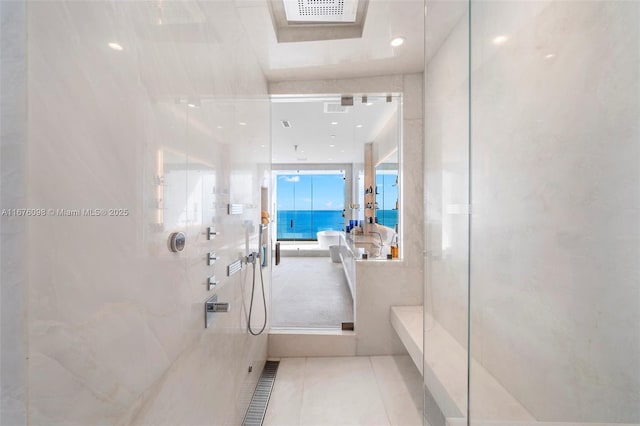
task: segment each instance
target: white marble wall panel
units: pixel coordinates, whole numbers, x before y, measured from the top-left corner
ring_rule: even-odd
[[[25,218],[3,214],[0,218],[0,413],[0,424],[17,425],[26,424],[26,357],[27,353],[26,328],[26,273],[24,260],[26,251],[25,239],[26,225]],[[26,108],[27,92],[26,69],[26,1],[0,2],[0,131],[1,135],[0,150],[0,210],[23,208],[26,188],[24,167],[27,143],[27,113]]]
[[[585,1],[571,3],[556,1],[543,3],[482,2],[472,12],[472,136],[473,156],[472,171],[474,215],[472,221],[472,354],[540,420],[640,423],[640,263],[640,87],[640,28],[640,5],[636,2]],[[498,34],[507,38],[502,44],[495,45]]]
[[[640,423],[640,297],[638,293],[640,246],[640,142],[639,31],[640,5],[635,2],[584,1],[512,2],[474,2],[471,14],[471,159],[472,204],[471,271],[472,354],[536,419],[546,421]],[[427,270],[427,309],[460,342],[466,341],[466,254],[464,247],[466,216],[452,217],[446,227],[447,215],[458,211],[447,205],[463,203],[466,196],[464,164],[468,153],[463,127],[468,123],[467,92],[467,16],[456,27],[426,67],[426,146],[427,216],[428,249],[432,258]],[[471,417],[474,421],[474,392],[480,392],[471,369]]]
[[[469,16],[462,17],[427,65],[425,72],[425,148],[424,152],[425,210],[426,259],[425,266],[425,308],[424,338],[425,354],[436,347],[429,333],[434,327],[433,318],[451,334],[462,347],[467,348],[468,291],[468,183],[469,159],[468,138],[469,126],[468,77],[468,27],[465,23]],[[465,358],[449,358],[454,366],[453,371],[464,374],[452,374],[450,387],[465,390],[459,397],[461,413],[466,411],[467,367]],[[442,14],[453,14],[460,7],[458,2],[436,2],[428,4],[428,11],[440,6],[440,13],[427,14],[426,39],[437,37],[438,22],[434,21]],[[430,393],[437,394],[439,389],[431,389]],[[440,407],[446,413],[446,407]]]
[[[248,46],[232,2],[175,2],[163,6],[142,2],[44,2],[28,4],[29,101],[28,206],[48,208],[124,208],[130,213],[123,217],[46,217],[29,220],[29,416],[33,425],[78,424],[239,424],[266,356],[266,336],[252,337],[246,331],[248,302],[251,289],[251,267],[227,279],[225,265],[257,246],[261,183],[269,161],[269,105],[266,96],[266,82]],[[206,289],[207,278],[214,273],[220,282],[216,291],[221,301],[231,302],[231,313],[219,315],[210,328],[204,329],[204,301],[213,294]],[[184,231],[188,241],[183,253],[169,253],[167,243],[170,232]],[[243,215],[227,216],[227,203],[239,203],[245,206]],[[212,225],[221,233],[214,241],[207,240],[205,230]],[[216,251],[219,260],[213,267],[205,264],[208,251]],[[262,323],[262,303],[256,303],[254,328]],[[123,50],[112,50],[107,43],[118,43]],[[265,271],[267,294],[269,273]]]

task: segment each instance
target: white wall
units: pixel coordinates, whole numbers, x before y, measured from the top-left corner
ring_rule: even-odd
[[[640,423],[640,299],[638,283],[640,279],[640,123],[639,69],[640,57],[640,4],[633,2],[584,1],[579,2],[552,1],[548,2],[475,2],[471,9],[471,175],[473,212],[471,222],[471,354],[539,420]],[[437,320],[464,345],[466,339],[465,312],[467,254],[464,249],[465,217],[458,218],[450,204],[465,203],[466,156],[464,129],[468,78],[464,45],[467,21],[463,19],[428,65],[426,73],[427,184],[432,203],[435,224],[429,248],[442,256],[441,267],[426,276],[433,296],[433,312]],[[474,421],[474,394],[480,392],[473,369],[471,373],[471,416]],[[499,34],[508,37],[502,45],[492,42]],[[446,219],[449,223],[448,236],[444,236]]]
[[[29,369],[29,420],[34,425],[79,424],[239,424],[266,356],[266,336],[254,338],[246,333],[246,310],[250,288],[250,268],[226,279],[226,265],[249,249],[257,248],[255,224],[260,220],[260,188],[269,159],[269,107],[265,80],[249,46],[232,2],[178,2],[162,5],[146,2],[55,2],[28,3],[28,28],[29,140],[27,162],[28,206],[36,208],[128,208],[129,215],[122,217],[44,217],[28,219]],[[215,273],[221,283],[216,291],[221,301],[231,302],[231,313],[219,315],[210,329],[204,329],[204,301],[214,293],[206,290],[206,279]],[[179,254],[170,253],[166,244],[170,233],[179,230],[187,234],[186,250]],[[227,203],[245,204],[243,216],[226,215]],[[204,230],[213,223],[221,235],[209,242]],[[214,267],[206,266],[206,254],[215,249],[219,259]],[[180,98],[201,99],[199,108],[189,108]],[[125,49],[117,52],[106,45],[115,40]],[[261,321],[261,303],[257,305],[256,325]]]
[[[395,151],[397,157],[398,139],[399,134],[398,129],[398,114],[396,111],[389,119],[380,131],[373,142],[374,146],[373,159],[374,165],[386,159],[389,155]]]
[[[18,425],[26,423],[26,386],[26,301],[25,238],[26,226],[24,218],[5,213],[0,218],[0,425]],[[26,2],[17,1],[9,2],[2,1],[0,5],[0,154],[0,209],[7,210],[23,207],[25,196],[25,169],[24,165],[27,145],[26,110],[27,91],[26,72]]]
[[[457,13],[459,22],[427,65],[425,72],[425,171],[424,175],[426,220],[425,225],[426,245],[424,327],[425,333],[434,328],[434,319],[452,335],[463,348],[467,347],[468,296],[468,222],[467,207],[468,202],[469,138],[468,57],[468,16],[462,16],[467,6],[466,2],[438,2],[427,10],[441,7],[441,13],[453,14],[462,7],[462,13]],[[455,399],[466,403],[459,410],[464,413],[466,409],[467,368],[466,357],[448,357],[450,363],[456,364],[453,370],[465,373],[448,375],[450,389],[463,389],[462,394]],[[431,32],[438,28],[431,15],[427,14],[426,37],[434,37]],[[424,345],[426,349],[436,344],[425,334]],[[431,393],[437,393],[437,389],[431,389]],[[434,415],[427,410],[427,415]]]
[[[422,305],[423,259],[423,218],[422,137],[423,119],[422,74],[409,74],[334,80],[317,80],[282,82],[270,82],[269,87],[270,94],[322,94],[403,93],[403,144],[400,159],[402,175],[402,199],[401,219],[404,230],[401,245],[402,261],[396,262],[372,261],[357,261],[356,319],[357,355],[399,354],[406,352],[390,323],[390,307],[398,305]]]

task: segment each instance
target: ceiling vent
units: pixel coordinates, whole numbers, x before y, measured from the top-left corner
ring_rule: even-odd
[[[314,23],[352,23],[356,21],[356,15],[358,7],[358,0],[283,0],[284,4],[287,21],[291,23],[301,23],[305,22]]]
[[[285,128],[291,128],[291,125],[289,121],[287,120],[281,120],[281,125]]]
[[[363,31],[369,0],[267,0],[277,39],[279,43],[361,38]]]
[[[324,105],[324,113],[346,113],[349,111],[348,107],[344,106],[343,107],[340,103],[330,102],[325,102]]]

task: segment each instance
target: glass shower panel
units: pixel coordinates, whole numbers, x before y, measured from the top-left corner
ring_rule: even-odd
[[[472,197],[470,303],[470,424],[528,424],[532,422],[566,422],[570,424],[640,424],[640,167],[640,2],[612,1],[471,1],[471,193]],[[442,247],[451,238],[442,212]],[[439,278],[434,267],[430,277],[437,302]],[[466,296],[459,293],[454,300],[460,303]]]
[[[425,397],[425,424],[432,426],[445,426],[447,419],[464,423],[467,412],[468,269],[469,261],[469,93],[469,44],[468,13],[469,5],[467,1],[428,1],[426,5],[425,38],[426,62],[424,86],[425,98],[425,226],[426,240],[423,348],[424,359],[423,370]]]

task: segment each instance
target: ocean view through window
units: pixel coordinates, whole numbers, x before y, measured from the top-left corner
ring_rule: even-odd
[[[342,230],[344,226],[343,212],[345,201],[345,182],[344,171],[314,171],[303,173],[298,172],[282,173],[278,174],[277,181],[277,240],[289,240],[313,241],[317,239],[317,232],[327,230]]]

